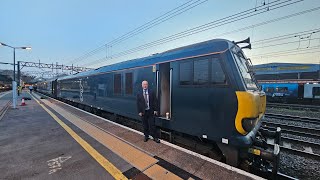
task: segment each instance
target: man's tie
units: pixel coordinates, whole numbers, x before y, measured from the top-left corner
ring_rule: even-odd
[[[148,100],[146,92],[146,90],[144,90],[144,96],[146,107],[147,109],[148,107]]]

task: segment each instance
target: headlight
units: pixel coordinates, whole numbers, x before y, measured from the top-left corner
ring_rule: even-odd
[[[249,132],[254,129],[255,126],[257,125],[258,121],[259,118],[251,118],[249,119],[243,119],[242,122],[243,129],[247,132]]]

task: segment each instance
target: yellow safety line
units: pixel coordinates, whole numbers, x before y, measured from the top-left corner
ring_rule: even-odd
[[[58,122],[77,142],[97,161],[106,171],[116,179],[123,180],[127,180],[128,178],[124,176],[120,170],[116,168],[113,164],[104,157],[97,151],[88,143],[78,135],[67,125],[54,114],[37,100],[33,95],[29,93],[34,100],[46,111],[50,114],[52,118]]]

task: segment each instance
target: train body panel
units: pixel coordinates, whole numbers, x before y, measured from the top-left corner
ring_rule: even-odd
[[[291,98],[297,98],[298,96],[298,84],[296,83],[268,83],[264,84],[261,84],[262,88],[265,92],[268,98],[269,97],[274,97]]]
[[[234,149],[238,152],[242,148],[247,148],[252,145],[255,135],[261,124],[261,120],[265,111],[265,94],[259,91],[252,77],[247,59],[237,45],[230,41],[218,39],[176,49],[144,58],[137,59],[103,67],[87,72],[60,78],[56,82],[56,96],[127,117],[140,121],[136,105],[136,95],[141,89],[141,82],[146,79],[149,83],[149,88],[155,91],[159,100],[159,110],[160,116],[156,118],[156,125],[162,129],[172,131],[210,140]]]
[[[320,99],[320,84],[305,84],[304,87],[304,95],[303,97],[307,99]]]
[[[283,102],[302,103],[319,103],[320,95],[320,84],[316,83],[311,83],[281,82],[282,83],[275,82],[271,82],[269,83],[261,83],[262,90],[264,90],[267,96],[268,101],[273,102]]]

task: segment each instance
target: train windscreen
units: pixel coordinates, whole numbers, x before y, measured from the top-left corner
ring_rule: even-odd
[[[241,50],[236,50],[234,47],[233,52],[234,56],[240,72],[243,78],[244,82],[246,85],[247,89],[254,90],[258,89],[256,83],[252,77],[252,73],[251,75],[248,65],[250,63],[246,62],[248,61],[243,54]]]

